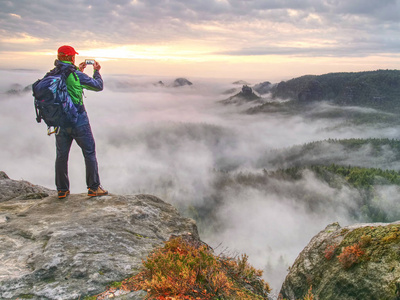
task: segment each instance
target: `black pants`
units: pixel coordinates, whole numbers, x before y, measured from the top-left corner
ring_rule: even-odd
[[[96,160],[95,143],[94,138],[89,124],[82,126],[64,129],[62,128],[60,132],[56,137],[56,144],[57,152],[55,168],[56,172],[56,185],[58,191],[65,191],[69,190],[68,163],[69,154],[71,145],[74,139],[81,149],[85,160],[86,172],[86,179],[87,187],[93,189],[97,189],[100,184],[97,159]]]

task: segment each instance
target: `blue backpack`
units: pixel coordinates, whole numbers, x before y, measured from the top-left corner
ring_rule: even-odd
[[[48,135],[54,133],[58,134],[61,127],[72,127],[76,124],[78,115],[77,108],[72,101],[70,96],[67,91],[66,80],[71,73],[74,75],[76,80],[75,69],[71,67],[66,69],[55,68],[46,74],[43,78],[36,81],[32,86],[36,115],[36,119],[39,124],[43,119],[48,127]],[[53,127],[53,132],[51,129]]]

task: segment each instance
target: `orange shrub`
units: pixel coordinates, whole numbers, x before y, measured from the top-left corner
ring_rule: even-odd
[[[312,291],[312,287],[311,285],[307,293],[304,297],[303,300],[313,300],[315,299],[313,294]]]
[[[143,290],[148,293],[147,299],[165,300],[170,299],[180,300],[203,299],[267,299],[270,288],[261,278],[262,271],[255,269],[248,264],[246,254],[238,259],[226,258],[214,255],[209,247],[205,245],[198,245],[198,242],[176,237],[165,243],[164,247],[153,252],[143,263],[144,269],[137,275],[123,282],[124,289],[133,290]]]
[[[355,264],[359,262],[361,257],[365,254],[363,250],[361,248],[359,242],[355,244],[351,245],[344,248],[342,252],[338,257],[339,261],[345,269],[351,268],[350,267]]]
[[[336,243],[335,245],[327,245],[327,246],[324,252],[325,253],[324,255],[327,260],[331,260],[333,257],[335,253],[335,251],[337,247]]]

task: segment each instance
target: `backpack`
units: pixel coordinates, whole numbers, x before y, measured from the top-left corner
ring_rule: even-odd
[[[32,86],[34,101],[34,105],[36,113],[36,120],[39,124],[43,119],[48,127],[48,135],[54,133],[58,134],[61,127],[72,127],[77,123],[78,112],[77,108],[72,101],[67,89],[66,80],[71,73],[73,74],[76,80],[75,70],[73,67],[69,68],[58,68],[56,67],[45,75],[42,79],[37,80]],[[54,131],[51,131],[51,127],[54,127]]]

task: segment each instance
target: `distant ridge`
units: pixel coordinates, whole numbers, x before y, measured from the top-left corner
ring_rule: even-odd
[[[321,75],[307,75],[291,79],[287,81],[283,81],[271,88],[272,98],[288,99],[304,103],[323,100],[332,101],[338,104],[347,105],[357,105],[390,109],[395,108],[400,109],[400,70],[378,70],[373,71],[342,73],[332,73]]]

